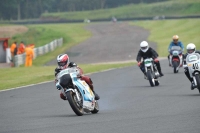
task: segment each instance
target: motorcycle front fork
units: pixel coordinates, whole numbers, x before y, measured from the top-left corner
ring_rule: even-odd
[[[73,91],[71,92],[75,93],[76,97],[78,101],[81,101],[80,95],[78,91],[76,90],[78,89],[74,89],[69,91]],[[63,93],[66,98],[66,92],[67,88],[64,88],[62,92],[63,92]]]
[[[78,91],[76,90],[78,89],[74,89],[77,99],[80,103],[81,100],[80,95]]]

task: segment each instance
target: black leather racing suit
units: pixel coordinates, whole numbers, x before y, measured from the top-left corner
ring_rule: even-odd
[[[137,59],[137,62],[141,62],[142,58],[144,61],[144,59],[149,58],[153,58],[154,59],[158,57],[159,55],[158,54],[153,48],[149,47],[149,49],[145,52],[144,52],[140,49],[138,53],[137,57],[136,61]],[[159,62],[154,62],[156,65],[159,73],[162,73],[161,70],[160,62],[158,61]],[[144,66],[144,62],[142,62],[140,66],[141,71],[144,73],[145,73]]]

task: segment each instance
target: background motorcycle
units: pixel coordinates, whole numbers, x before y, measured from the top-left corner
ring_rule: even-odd
[[[156,64],[154,64],[154,62],[152,58],[148,58],[144,60],[145,72],[146,72],[147,80],[149,80],[149,82],[151,86],[151,87],[156,86],[160,85],[159,84],[158,77],[160,77],[160,73],[159,75]]]
[[[79,73],[79,69],[74,67],[75,68],[68,68],[61,71],[57,76],[58,83],[57,81],[56,86],[56,87],[62,90],[62,91],[65,95],[72,109],[76,114],[76,115],[81,116],[85,113],[83,112],[90,113],[90,112],[96,114],[99,110],[98,102],[95,99],[94,93],[92,91],[86,82],[77,77],[77,76],[80,72]]]
[[[180,67],[182,67],[183,63],[182,51],[181,47],[177,46],[172,46],[170,50],[170,55],[169,60],[170,64],[174,69],[174,73],[178,73]]]
[[[191,78],[193,78],[193,80],[195,87],[197,87],[199,91],[200,94],[200,55],[197,53],[193,53],[195,54],[188,54],[188,55],[186,59],[186,64],[188,65],[184,65],[184,68],[187,67]]]

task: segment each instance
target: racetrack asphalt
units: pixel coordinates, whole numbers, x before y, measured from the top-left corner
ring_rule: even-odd
[[[101,23],[92,23],[87,25],[86,28],[88,30],[93,34],[93,36],[87,40],[73,47],[66,52],[69,56],[70,60],[78,64],[103,63],[127,61],[131,61],[135,60],[137,54],[139,49],[140,49],[140,42],[147,40],[147,39],[149,35],[149,31],[137,26],[132,26],[127,22],[112,23],[110,22],[105,22]],[[55,59],[45,65],[56,65],[56,56]],[[152,42],[149,42],[150,47],[156,49],[156,44]]]
[[[200,95],[197,89],[193,90],[190,90],[190,83],[186,77],[185,77],[183,68],[181,68],[177,74],[173,74],[173,70],[170,66],[169,68],[167,59],[165,59],[160,61],[164,77],[160,77],[160,86],[154,87],[150,87],[149,82],[145,80],[142,73],[137,66],[126,67],[97,73],[90,74],[96,91],[101,97],[99,101],[100,110],[98,114],[86,114],[82,116],[76,116],[70,107],[67,101],[64,101],[59,98],[60,91],[56,89],[53,81],[41,84],[19,88],[14,90],[0,92],[0,133],[71,133],[75,133],[79,132],[84,133],[199,133],[200,129],[200,110],[199,101]],[[96,23],[94,27],[99,27]]]

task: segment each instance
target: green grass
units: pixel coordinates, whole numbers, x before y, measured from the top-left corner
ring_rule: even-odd
[[[131,25],[135,25],[140,26],[150,31],[150,35],[148,39],[148,41],[151,41],[156,43],[157,45],[157,50],[160,56],[167,56],[168,54],[168,50],[167,50],[169,45],[172,40],[172,36],[176,34],[179,35],[180,41],[184,44],[185,48],[188,43],[194,43],[199,51],[200,49],[200,40],[199,36],[200,28],[200,19],[184,19],[180,20],[170,20],[152,21],[139,21],[131,22]]]
[[[43,46],[43,45],[48,43],[53,40],[60,38],[60,37],[64,35],[62,33],[55,30],[49,28],[47,29],[46,27],[42,26],[39,25],[35,27],[36,26],[29,26],[31,25],[27,26],[29,28],[28,32],[27,32],[23,34],[19,34],[13,37],[12,38],[10,41],[11,42],[15,41],[20,42],[21,40],[25,42],[26,43],[34,43],[36,47]]]
[[[6,90],[6,89],[18,87],[26,85],[38,83],[46,81],[52,81],[53,83],[54,77],[54,70],[56,66],[46,66],[42,67],[32,67],[26,68],[22,67],[14,68],[4,68],[0,69],[1,76],[0,77],[0,81],[1,85],[0,86],[0,90]],[[119,68],[123,67],[130,66],[134,65],[133,61],[132,63],[111,64],[103,64],[93,65],[89,64],[85,65],[86,64],[80,64],[79,66],[83,69],[84,73],[85,74],[94,72],[98,72],[109,69],[114,68]]]
[[[115,8],[107,9],[96,10],[88,11],[66,12],[54,13],[44,13],[40,16],[42,17],[51,18],[59,18],[69,20],[84,20],[85,18],[92,19],[111,19],[112,15],[119,19],[120,18],[128,18],[147,17],[153,17],[159,15],[172,16],[176,16],[195,15],[200,15],[200,0],[169,0],[171,1],[160,2],[149,4],[142,3],[138,4],[132,4],[119,7]]]

